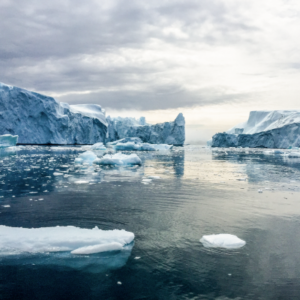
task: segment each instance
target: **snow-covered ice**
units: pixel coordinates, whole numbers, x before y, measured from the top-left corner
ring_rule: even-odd
[[[107,154],[100,159],[98,159],[94,160],[94,163],[100,165],[141,165],[142,163],[141,159],[135,154],[132,154],[128,155],[120,153],[109,155],[111,154]]]
[[[41,253],[54,252],[69,251],[75,254],[82,254],[103,252],[105,251],[120,250],[125,246],[131,243],[134,239],[134,233],[123,230],[101,230],[96,227],[92,229],[85,229],[72,226],[60,227],[61,226],[53,227],[31,228],[12,227],[0,225],[0,255],[8,255],[26,253]]]
[[[18,141],[18,135],[14,135],[6,134],[5,135],[1,135],[0,138],[0,148],[5,147],[11,147],[16,146],[16,145]]]
[[[237,236],[229,234],[217,234],[215,235],[204,235],[200,240],[204,247],[211,248],[219,248],[234,249],[243,247],[246,243],[245,241],[238,238]]]

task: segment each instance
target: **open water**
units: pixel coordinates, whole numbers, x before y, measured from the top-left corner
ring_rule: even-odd
[[[131,250],[71,258],[63,253],[51,253],[40,255],[20,255],[0,256],[0,299],[203,299],[300,299],[300,160],[274,155],[263,155],[261,150],[241,149],[226,151],[216,151],[200,146],[179,147],[167,152],[136,152],[143,162],[141,167],[76,167],[73,162],[83,150],[79,147],[38,147],[26,146],[17,151],[0,151],[0,225],[28,228],[71,225],[82,228],[123,229],[135,233],[135,242]],[[198,241],[204,234],[231,233],[246,241],[246,245],[240,249],[232,250],[205,247]],[[160,176],[150,182],[142,181],[149,176]]]

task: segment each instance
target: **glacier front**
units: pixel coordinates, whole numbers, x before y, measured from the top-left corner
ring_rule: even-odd
[[[94,144],[98,142],[104,142],[107,130],[107,124],[104,110],[98,105],[93,104],[75,105],[70,105],[66,103],[60,103],[53,98],[20,88],[0,83],[0,135],[6,134],[19,135],[19,144]]]

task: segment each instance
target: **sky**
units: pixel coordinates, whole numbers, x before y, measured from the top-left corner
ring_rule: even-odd
[[[140,117],[144,115],[149,123],[155,123],[174,120],[180,111],[185,115],[187,143],[202,143],[218,132],[223,132],[238,123],[246,121],[251,110],[299,109],[300,79],[300,2],[293,0],[183,0],[124,1],[106,0],[69,1],[65,0],[40,1],[36,0],[0,0],[0,81],[52,96],[59,100],[70,104],[89,103],[99,104],[106,109],[107,115]]]

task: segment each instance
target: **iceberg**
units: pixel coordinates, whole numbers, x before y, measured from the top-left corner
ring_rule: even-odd
[[[98,105],[93,104],[71,105],[65,103],[59,102],[53,98],[20,88],[0,83],[0,134],[8,134],[19,135],[19,144],[92,144],[105,141],[107,130],[107,123],[104,110]]]
[[[109,155],[111,154],[107,154],[100,159],[96,159],[94,162],[94,164],[103,165],[141,165],[142,163],[141,159],[135,154],[128,155],[120,153]]]
[[[99,142],[101,143],[97,143],[91,146],[90,147],[91,150],[106,150],[106,148],[103,143]]]
[[[16,145],[18,141],[18,136],[16,135],[4,134],[6,135],[1,135],[0,138],[0,148],[9,147],[11,147],[16,146]]]
[[[235,249],[243,247],[246,243],[245,241],[238,238],[237,236],[229,234],[218,234],[216,235],[204,235],[200,240],[204,247],[211,248],[218,248]]]
[[[93,152],[91,151],[87,151],[83,153],[82,153],[78,156],[79,157],[75,159],[75,163],[80,164],[86,163],[91,164],[97,159],[97,155]]]
[[[300,111],[294,110],[290,111],[251,111],[247,122],[237,125],[226,132],[217,134],[213,136],[212,147],[239,147],[262,148],[269,148],[286,149],[300,146]]]
[[[107,133],[107,142],[111,142],[122,139],[127,138],[132,138],[139,137],[143,143],[158,144],[164,144],[182,146],[185,140],[185,120],[182,113],[180,113],[173,122],[168,122],[152,125],[146,124],[145,117],[138,120],[130,118],[115,118],[107,117],[108,128]]]
[[[127,245],[133,242],[134,238],[134,233],[123,230],[101,230],[97,227],[90,229],[85,229],[72,226],[55,227],[29,228],[12,227],[0,225],[0,255],[15,255],[25,253],[30,253],[34,254],[38,253],[59,252],[70,252],[73,254],[89,254],[117,250],[121,250]]]

